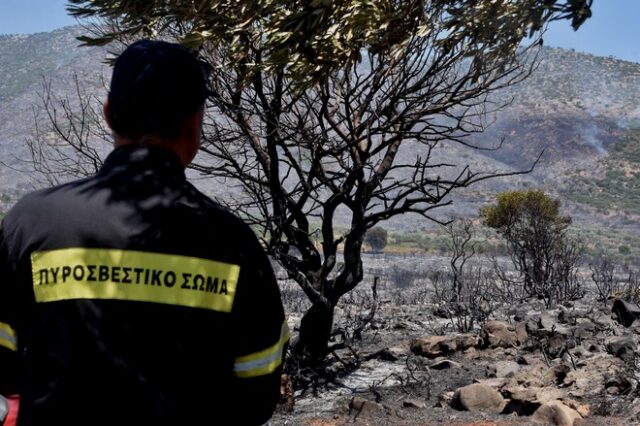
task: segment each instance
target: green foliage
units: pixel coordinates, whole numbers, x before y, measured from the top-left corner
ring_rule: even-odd
[[[512,261],[522,280],[522,287],[526,295],[543,298],[548,307],[557,302],[567,298],[580,296],[583,292],[576,279],[575,268],[584,250],[581,244],[566,237],[566,231],[571,222],[571,217],[559,215],[560,201],[552,198],[538,190],[504,192],[498,195],[496,204],[483,207],[481,213],[485,225],[495,229],[507,242]]]
[[[264,59],[263,66],[268,69],[285,69],[299,80],[318,79],[327,75],[333,70],[360,61],[363,50],[397,56],[413,38],[425,36],[437,24],[447,36],[439,41],[446,50],[465,49],[465,54],[476,61],[479,73],[497,57],[514,54],[525,38],[540,32],[546,22],[556,19],[570,19],[575,30],[591,15],[591,0],[505,0],[479,2],[475,0],[407,0],[403,1],[339,0],[232,1],[206,0],[195,2],[188,0],[159,1],[69,0],[68,12],[77,18],[99,18],[110,23],[112,30],[100,35],[80,37],[84,43],[102,45],[117,39],[140,36],[151,37],[171,27],[180,27],[185,30],[179,35],[185,45],[198,49],[205,45],[229,50],[231,63],[247,65],[250,51],[262,43],[269,57]]]
[[[571,222],[571,218],[559,215],[560,201],[547,196],[542,190],[527,190],[525,191],[512,191],[500,193],[497,197],[497,204],[482,207],[480,212],[486,226],[495,229],[508,240],[516,242],[530,238],[546,229],[552,232],[563,232]]]
[[[375,252],[382,252],[387,245],[388,239],[388,233],[386,229],[381,226],[375,226],[367,231],[365,238],[366,243],[370,245],[372,250]]]

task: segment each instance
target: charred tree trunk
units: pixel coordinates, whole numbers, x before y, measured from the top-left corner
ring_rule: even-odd
[[[313,367],[320,366],[325,357],[328,353],[328,345],[332,330],[335,305],[331,304],[316,303],[305,313],[301,321],[300,328],[299,339],[294,348],[294,352],[303,362],[308,364]]]

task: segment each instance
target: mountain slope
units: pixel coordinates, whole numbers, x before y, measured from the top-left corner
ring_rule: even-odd
[[[476,142],[484,146],[494,146],[503,140],[503,148],[493,151],[470,151],[454,144],[444,144],[434,151],[435,159],[468,163],[475,170],[513,171],[527,169],[544,149],[544,155],[533,173],[503,180],[493,180],[460,192],[452,206],[442,210],[443,217],[455,215],[475,215],[480,203],[490,202],[498,191],[517,188],[540,187],[563,197],[572,214],[580,221],[626,226],[623,218],[635,217],[638,211],[637,161],[633,160],[640,139],[636,128],[640,126],[640,64],[599,57],[561,49],[543,48],[540,53],[541,63],[528,80],[496,96],[513,98],[512,104],[496,116],[495,122],[485,133],[474,136]],[[43,82],[51,84],[51,90],[56,96],[74,98],[74,76],[78,76],[81,86],[101,99],[105,93],[103,75],[108,75],[109,69],[104,63],[107,53],[106,49],[79,47],[75,37],[82,31],[74,26],[52,32],[23,36],[0,36],[0,75],[6,76],[0,83],[0,211],[12,203],[24,192],[36,186],[29,161],[31,156],[24,141],[33,134],[36,121],[46,122],[42,109]],[[224,198],[225,186],[208,185],[206,181],[198,181],[199,185],[209,192]],[[416,228],[417,220],[401,218],[390,225],[399,228]],[[408,148],[401,154],[409,159],[415,152]]]

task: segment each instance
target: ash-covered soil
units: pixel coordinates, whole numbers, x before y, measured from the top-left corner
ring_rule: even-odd
[[[517,425],[549,424],[564,425],[640,425],[640,384],[638,348],[640,325],[633,319],[640,311],[634,303],[597,300],[596,293],[585,280],[586,294],[580,299],[547,309],[542,300],[527,300],[520,303],[491,302],[486,320],[462,331],[460,319],[451,304],[439,302],[430,277],[434,271],[446,268],[446,259],[400,257],[369,259],[368,270],[373,272],[361,286],[345,297],[336,312],[334,350],[326,359],[326,373],[318,375],[298,371],[293,373],[293,399],[280,406],[271,421],[272,425]],[[294,339],[306,302],[293,283],[284,282],[283,294]],[[381,277],[374,293],[371,286],[373,275]]]

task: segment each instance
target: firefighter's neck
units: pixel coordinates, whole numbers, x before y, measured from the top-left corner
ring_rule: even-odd
[[[126,136],[114,135],[114,147],[118,147],[131,144],[138,144],[156,146],[166,149],[176,155],[185,169],[188,166],[196,155],[200,142],[202,119],[202,114],[199,113],[186,120],[180,133],[177,137],[168,139],[160,137],[157,135],[146,135],[136,138],[131,138]]]

